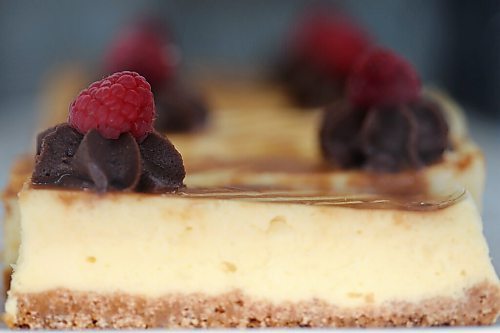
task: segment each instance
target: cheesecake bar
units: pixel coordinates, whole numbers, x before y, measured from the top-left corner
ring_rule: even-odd
[[[210,93],[219,107],[213,111],[211,123],[205,130],[195,133],[169,135],[170,139],[182,153],[187,173],[185,184],[189,187],[249,187],[324,190],[347,194],[384,192],[388,194],[429,192],[440,193],[445,188],[452,190],[457,183],[468,189],[477,205],[481,207],[485,175],[485,162],[482,152],[467,135],[461,110],[446,97],[433,91],[428,93],[440,101],[449,114],[452,141],[456,143],[456,149],[445,154],[444,160],[423,170],[384,174],[374,174],[359,170],[333,170],[324,164],[317,147],[316,131],[320,120],[320,114],[295,112],[283,106],[278,94],[265,92],[261,85],[247,84],[231,88],[219,82],[217,92]],[[4,224],[4,261],[9,275],[11,265],[15,264],[18,253],[20,233],[19,229],[20,219],[17,202],[17,195],[26,179],[30,176],[34,161],[32,155],[19,158],[11,173],[8,187],[3,196],[5,209]],[[248,95],[257,96],[253,103],[248,102]],[[254,136],[253,132],[261,134],[253,140],[244,140]]]
[[[113,192],[101,194],[86,191],[37,187],[27,184],[19,196],[22,219],[21,246],[6,307],[6,320],[9,327],[32,328],[131,328],[186,327],[337,327],[475,325],[494,323],[500,311],[500,284],[490,261],[479,214],[470,195],[462,190],[432,198],[390,198],[367,196],[350,197],[311,192],[228,189],[182,189],[175,193],[159,195]]]
[[[439,189],[394,194],[379,192],[342,193],[328,186],[306,186],[322,183],[321,172],[311,171],[306,182],[289,170],[286,182],[278,183],[272,179],[267,183],[227,182],[217,177],[209,158],[204,176],[185,169],[182,156],[168,139],[153,131],[154,103],[150,87],[143,77],[134,72],[120,72],[90,85],[71,103],[69,121],[41,132],[37,139],[35,163],[16,203],[20,214],[20,245],[7,298],[5,320],[9,327],[41,329],[200,327],[349,327],[478,325],[495,323],[500,311],[500,282],[491,264],[479,214],[472,196],[456,181]],[[17,167],[13,175],[26,172]],[[219,165],[221,172],[228,166]]]
[[[455,149],[446,151],[442,161],[422,169],[395,173],[375,173],[362,170],[332,168],[325,163],[320,153],[317,134],[322,116],[320,112],[302,112],[291,107],[276,87],[255,82],[238,80],[229,85],[226,80],[216,81],[212,80],[204,81],[203,85],[214,105],[210,120],[206,127],[196,132],[170,134],[169,138],[182,153],[187,176],[184,182],[189,187],[238,187],[285,188],[297,190],[323,190],[352,195],[359,193],[384,193],[392,195],[400,193],[441,192],[447,187],[452,191],[457,183],[466,188],[475,200],[477,205],[481,208],[485,177],[485,162],[481,150],[469,137],[462,109],[448,97],[434,88],[426,88],[424,95],[440,104],[448,122],[450,139]],[[34,164],[33,156],[26,155],[19,158],[12,169],[8,187],[3,196],[5,210],[4,223],[4,258],[6,281],[10,281],[10,267],[17,261],[20,233],[20,220],[17,201],[17,194],[31,174]],[[70,103],[69,92],[63,90],[64,98],[54,98],[52,105],[53,110],[63,110]],[[51,126],[65,120],[66,116],[59,115],[55,117],[46,117],[43,121]],[[73,87],[82,81],[75,77],[66,87]],[[52,90],[45,100],[57,93]],[[45,103],[47,109],[50,103]]]

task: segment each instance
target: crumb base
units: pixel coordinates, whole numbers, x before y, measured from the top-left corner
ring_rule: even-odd
[[[466,290],[464,298],[456,299],[441,297],[429,299],[417,303],[397,302],[353,308],[341,308],[318,299],[295,303],[287,302],[276,304],[266,301],[255,300],[237,291],[215,296],[201,294],[177,295],[168,295],[154,299],[118,293],[106,294],[87,292],[78,292],[60,289],[39,293],[17,294],[17,318],[5,318],[9,327],[26,328],[75,329],[92,328],[151,328],[166,327],[171,328],[240,327],[400,327],[451,325],[484,325],[494,323],[500,311],[500,289],[492,283],[484,282]]]

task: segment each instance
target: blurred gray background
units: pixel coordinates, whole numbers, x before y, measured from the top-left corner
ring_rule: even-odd
[[[495,265],[500,272],[500,11],[500,0],[358,0],[354,1],[252,0],[198,0],[160,1],[110,0],[106,1],[88,0],[59,1],[55,0],[0,0],[0,187],[5,185],[9,168],[14,156],[31,148],[37,105],[36,95],[44,78],[50,70],[61,64],[73,61],[82,61],[98,72],[106,46],[123,26],[140,15],[153,14],[168,23],[182,51],[184,66],[192,72],[207,66],[246,72],[265,73],[278,52],[288,28],[303,8],[311,4],[333,4],[344,8],[365,27],[379,43],[396,50],[408,58],[419,70],[424,82],[437,84],[447,90],[467,108],[472,136],[484,149],[488,162],[488,175],[484,210],[485,230]]]
[[[56,0],[0,0],[0,100],[19,94],[35,93],[45,72],[59,64],[73,60],[80,60],[99,65],[107,43],[115,36],[118,30],[139,15],[152,13],[168,23],[182,49],[186,67],[195,68],[200,65],[223,66],[233,69],[262,72],[277,52],[288,28],[300,11],[309,5],[334,5],[343,8],[367,28],[380,44],[393,48],[403,54],[418,68],[425,82],[433,82],[448,89],[458,99],[489,115],[500,115],[500,0],[376,0],[331,1],[277,0],[219,0],[203,1],[107,0],[68,1]]]

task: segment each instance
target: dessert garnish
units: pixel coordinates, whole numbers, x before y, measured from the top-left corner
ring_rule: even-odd
[[[112,44],[106,57],[105,66],[107,72],[114,72],[128,70],[136,72],[147,78],[156,99],[158,121],[155,122],[155,129],[164,132],[184,132],[194,130],[205,125],[208,113],[208,107],[203,97],[192,88],[182,83],[177,74],[177,70],[180,57],[180,52],[172,42],[161,22],[152,20],[144,20],[125,29]]]
[[[448,147],[448,126],[444,115],[438,104],[421,95],[421,84],[417,73],[409,63],[391,51],[383,49],[373,49],[366,54],[356,63],[348,80],[346,90],[347,99],[325,110],[320,136],[322,152],[327,161],[336,166],[344,168],[359,168],[383,172],[395,172],[411,169],[417,169],[439,161]]]
[[[289,89],[293,98],[302,106],[323,106],[338,99],[343,93],[345,82],[357,58],[372,46],[370,38],[351,18],[338,12],[321,11],[310,13],[301,20],[291,34],[282,75],[282,79]]]
[[[106,139],[116,139],[123,133],[131,133],[139,142],[153,130],[152,126],[155,110],[153,95],[149,84],[144,78],[133,72],[124,72],[114,74],[100,81],[92,83],[88,88],[83,90],[71,104],[69,114],[68,123],[79,132],[83,134],[94,128]]]
[[[81,92],[71,105],[68,123],[60,124],[39,134],[37,141],[36,163],[32,176],[32,183],[36,185],[47,185],[74,188],[84,188],[102,192],[114,190],[145,192],[166,192],[175,190],[183,186],[185,172],[181,155],[167,139],[154,132],[153,125],[155,114],[155,107],[150,86],[145,78],[134,72],[125,71],[113,74],[92,84]]]

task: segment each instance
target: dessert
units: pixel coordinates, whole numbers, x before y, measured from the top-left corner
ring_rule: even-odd
[[[398,172],[409,169],[418,169],[440,161],[445,150],[449,148],[448,125],[440,106],[433,101],[421,95],[418,75],[406,61],[388,50],[376,49],[366,54],[357,64],[349,78],[347,90],[347,101],[328,108],[325,115],[320,134],[322,153],[331,164],[345,168],[362,168],[368,170],[387,172]]]
[[[283,327],[475,325],[494,323],[500,311],[500,284],[489,258],[478,211],[469,193],[459,188],[394,196],[375,194],[342,195],[329,189],[253,185],[226,187],[230,184],[211,177],[212,184],[194,185],[188,168],[185,180],[183,158],[169,140],[155,133],[152,127],[154,106],[148,84],[136,73],[124,72],[115,74],[91,85],[71,104],[69,121],[41,133],[38,138],[36,161],[32,175],[19,194],[21,217],[21,244],[6,305],[6,322],[10,327],[31,328],[136,328],[169,327]],[[290,185],[296,182],[294,175],[289,175]]]
[[[480,217],[471,198],[464,193],[441,201],[424,212],[398,207],[377,209],[377,203],[367,208],[355,197],[351,207],[323,196],[324,204],[310,205],[318,199],[305,196],[272,202],[277,193],[228,192],[208,194],[185,191],[159,196],[148,196],[132,193],[108,193],[103,196],[91,192],[27,188],[20,193],[20,203],[23,214],[22,245],[6,307],[8,325],[16,327],[45,328],[252,327],[269,326],[389,326],[476,325],[493,323],[498,315],[500,296],[498,280],[490,263],[486,244],[481,233]],[[57,269],[46,269],[57,262]]]
[[[357,58],[369,49],[372,43],[371,39],[365,31],[349,17],[337,11],[321,8],[323,9],[307,12],[293,28],[289,36],[278,66],[278,80],[283,86],[288,95],[294,103],[304,108],[314,108],[326,106],[341,98],[344,92],[345,82]]]
[[[153,97],[149,83],[141,76],[134,72],[119,72],[94,83],[82,91],[71,105],[67,124],[60,124],[40,133],[37,138],[36,162],[31,179],[33,185],[51,185],[82,189],[92,189],[97,192],[105,192],[113,190],[155,192],[164,192],[182,187],[185,174],[182,158],[168,139],[153,131],[152,127],[155,111]]]
[[[318,142],[318,129],[322,115],[318,113],[292,112],[278,89],[258,83],[217,81],[212,80],[202,85],[213,102],[214,108],[210,124],[201,131],[187,134],[178,133],[169,135],[170,139],[182,153],[187,176],[183,182],[189,187],[213,187],[230,186],[240,188],[256,187],[261,188],[286,188],[290,190],[315,190],[332,191],[348,195],[384,192],[393,195],[403,192],[410,193],[441,193],[444,188],[451,187],[450,192],[457,183],[469,190],[477,205],[481,206],[485,172],[482,152],[468,136],[461,109],[446,96],[434,89],[426,89],[422,94],[439,104],[446,117],[449,129],[449,140],[454,149],[445,151],[442,161],[420,169],[394,173],[377,173],[356,169],[336,169],[324,162]],[[5,276],[10,277],[10,266],[15,264],[18,254],[20,232],[19,227],[20,221],[17,197],[23,183],[31,175],[34,165],[32,156],[23,156],[17,162],[11,173],[9,185],[3,196],[5,209],[4,224],[4,262],[6,269]]]

